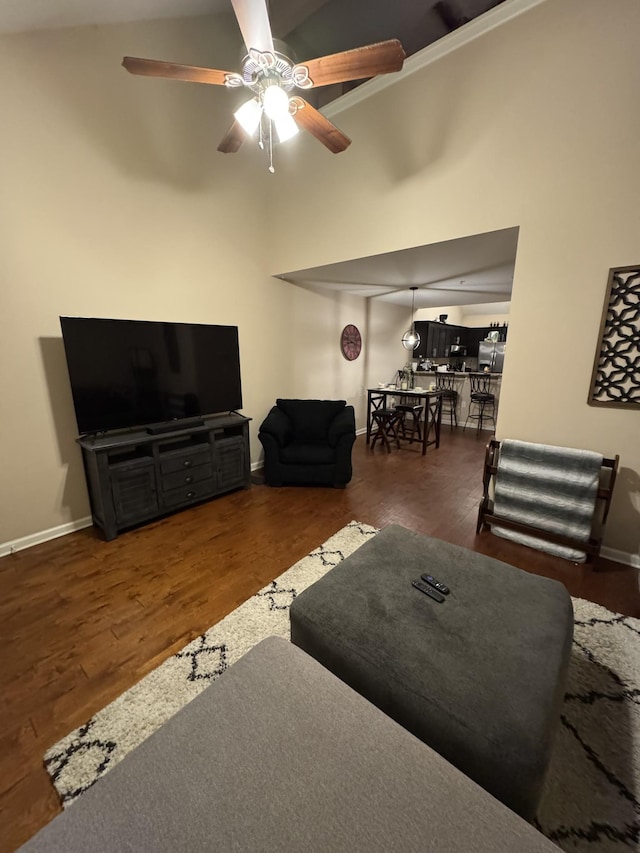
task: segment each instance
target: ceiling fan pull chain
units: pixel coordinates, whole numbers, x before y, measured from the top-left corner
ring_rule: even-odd
[[[269,172],[273,174],[275,171],[273,164],[273,123],[270,119],[269,122]]]
[[[259,139],[258,144],[260,149],[264,151],[264,142],[263,125],[262,116],[261,119],[259,123]]]

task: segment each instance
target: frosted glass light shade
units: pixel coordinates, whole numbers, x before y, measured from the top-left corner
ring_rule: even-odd
[[[408,329],[403,335],[402,340],[402,344],[405,349],[412,351],[416,349],[419,345],[421,339],[419,333],[413,329]]]
[[[234,117],[246,132],[250,135],[254,134],[260,121],[262,109],[257,99],[253,99],[246,102],[234,113]]]
[[[289,115],[289,98],[287,94],[283,89],[276,85],[272,85],[265,88],[263,99],[264,108],[265,112],[269,118],[275,121]]]
[[[293,117],[287,112],[287,113],[274,119],[274,122],[279,141],[284,142],[296,135],[300,131]]]

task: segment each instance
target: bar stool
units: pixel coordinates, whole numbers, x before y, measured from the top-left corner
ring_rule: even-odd
[[[377,440],[381,439],[383,445],[386,447],[389,454],[391,451],[391,446],[390,439],[394,440],[398,448],[400,448],[398,429],[400,416],[395,409],[380,408],[372,412],[372,425],[376,426],[370,448],[374,448]]]
[[[401,403],[395,406],[395,410],[399,416],[399,420],[398,425],[402,435],[402,438],[408,440],[411,444],[415,439],[416,432],[418,441],[422,443],[421,417],[424,407],[423,405],[414,405],[410,403]],[[411,415],[411,432],[407,438],[407,416]]]
[[[442,397],[442,415],[448,414],[450,418],[450,426],[458,425],[456,408],[457,406],[458,393],[455,387],[455,374],[451,372],[436,372],[435,376],[436,390],[443,392]]]
[[[495,396],[491,391],[492,376],[488,373],[469,373],[470,387],[470,399],[469,412],[464,427],[465,430],[469,420],[476,421],[478,430],[482,430],[484,421],[491,420],[495,430],[494,412],[495,408]],[[475,405],[475,410],[471,410]]]

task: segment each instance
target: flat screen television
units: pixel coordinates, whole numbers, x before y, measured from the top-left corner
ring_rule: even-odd
[[[78,429],[81,434],[161,424],[182,419],[197,420],[203,416],[236,410],[242,408],[242,395],[237,326],[74,317],[60,317],[63,338]]]

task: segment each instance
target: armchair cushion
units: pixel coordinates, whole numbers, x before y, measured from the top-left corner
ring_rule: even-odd
[[[330,425],[333,420],[346,406],[346,400],[311,400],[277,399],[276,406],[290,419],[295,440],[306,441],[326,441]]]
[[[314,442],[300,442],[294,441],[282,450],[280,454],[280,461],[285,464],[306,466],[311,465],[330,465],[334,463],[335,459],[335,454],[333,449],[326,443]]]
[[[293,436],[293,432],[291,419],[285,413],[283,410],[274,405],[260,427],[260,431],[268,434],[272,436],[280,448],[285,447],[291,440]]]

